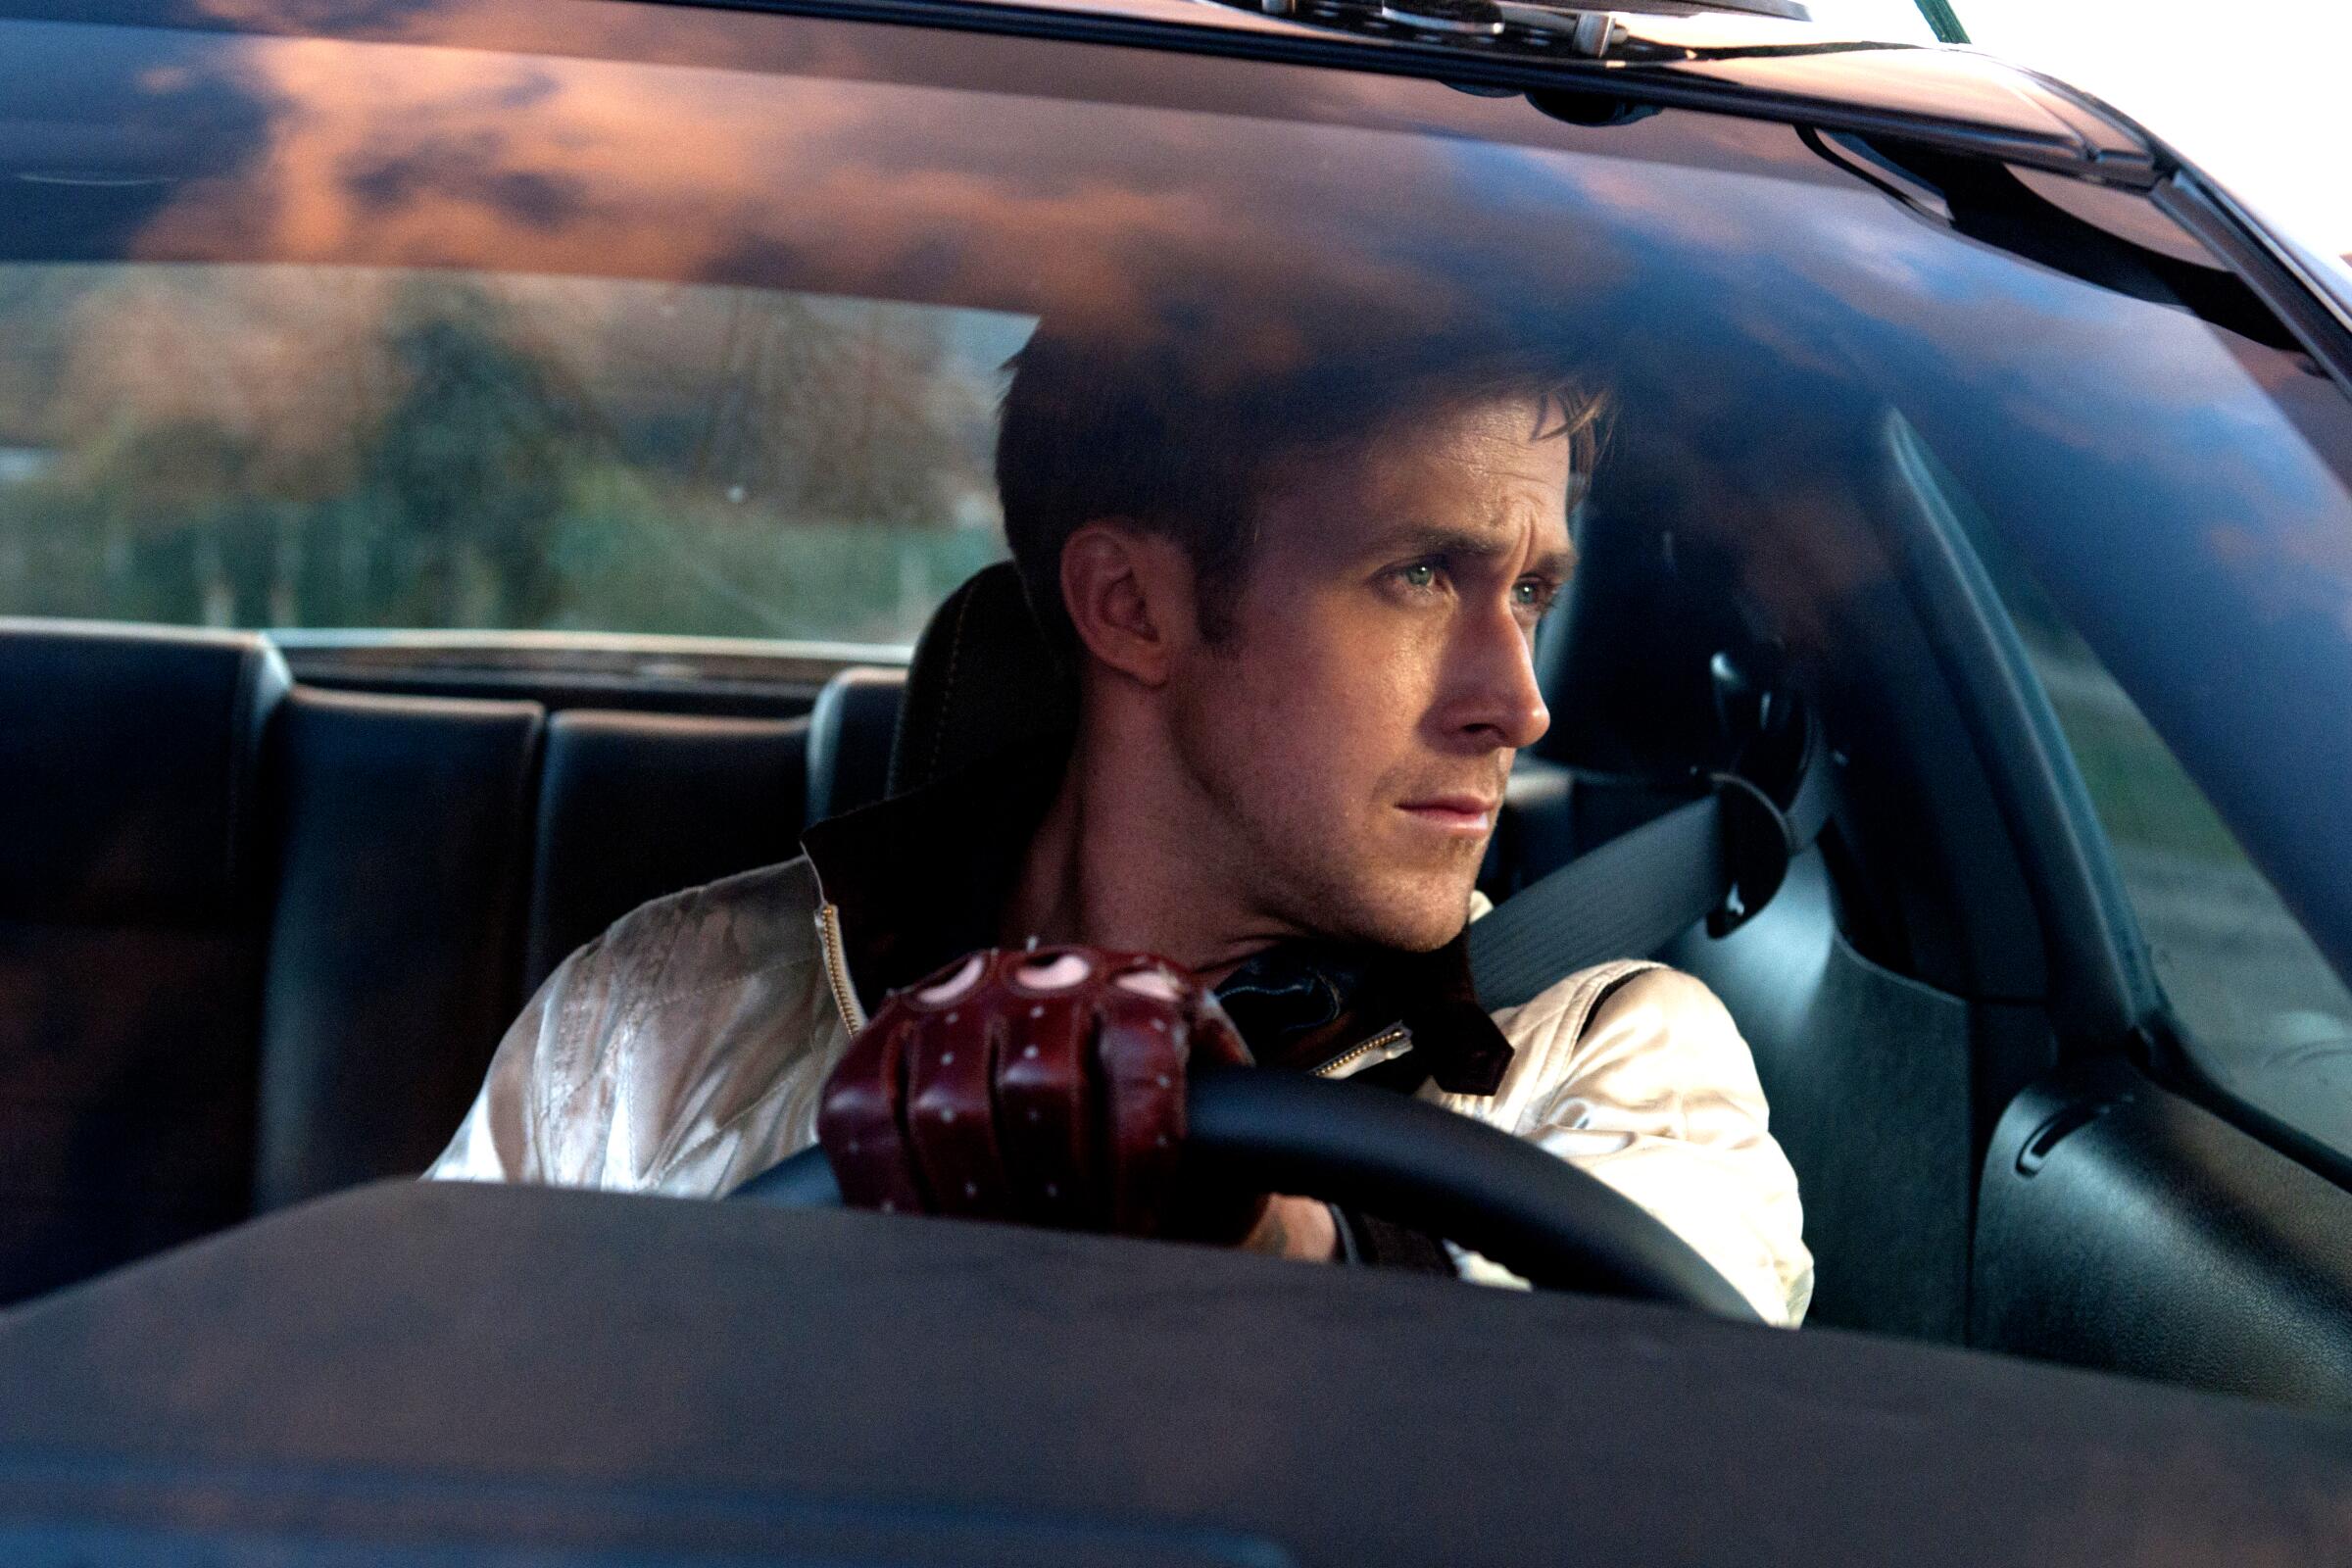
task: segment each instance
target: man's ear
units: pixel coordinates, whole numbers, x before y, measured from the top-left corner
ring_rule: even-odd
[[[1189,558],[1176,542],[1122,518],[1088,521],[1066,539],[1059,562],[1063,599],[1079,640],[1096,661],[1147,687],[1157,687],[1168,679],[1178,656],[1197,639],[1194,573]]]

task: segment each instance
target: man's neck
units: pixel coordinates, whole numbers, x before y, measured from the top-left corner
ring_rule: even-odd
[[[1083,728],[1057,792],[1028,848],[1017,882],[1006,902],[1000,939],[1009,947],[1036,940],[1157,954],[1215,983],[1259,950],[1296,933],[1241,907],[1223,871],[1226,845],[1199,802],[1186,798],[1171,759],[1158,758],[1151,744],[1114,744]]]

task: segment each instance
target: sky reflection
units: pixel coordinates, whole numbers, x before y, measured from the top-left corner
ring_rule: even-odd
[[[484,270],[746,285],[1002,310],[1114,340],[1181,342],[1206,375],[1240,385],[1312,366],[1339,347],[1475,331],[1552,341],[1621,392],[1619,469],[1594,494],[1688,508],[1745,553],[1754,588],[1817,637],[1825,582],[1859,595],[1886,582],[1838,466],[1898,409],[2078,614],[2180,620],[2196,582],[2198,621],[2230,631],[2113,650],[2116,671],[2161,726],[2213,737],[2250,711],[2279,725],[2352,682],[2352,421],[2343,399],[2281,354],[2174,308],[2084,281],[1925,220],[1807,150],[1792,130],[1671,111],[1620,128],[1579,128],[1441,85],[920,31],[663,10],[657,40],[645,11],[471,1],[382,9],[343,38],[0,23],[13,118],[0,140],[0,256]],[[300,7],[206,0],[197,8],[296,33]],[[2256,668],[2300,669],[2308,685],[2260,684]]]

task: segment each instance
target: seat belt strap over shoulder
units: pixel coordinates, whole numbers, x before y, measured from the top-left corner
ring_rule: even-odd
[[[1832,766],[1816,721],[1800,710],[1785,721],[1799,727],[1782,790],[1772,791],[1745,767],[1707,775],[1708,792],[1596,847],[1518,892],[1470,927],[1468,942],[1473,981],[1482,1004],[1491,1009],[1522,1004],[1569,974],[1609,959],[1647,956],[1703,919],[1710,937],[1727,935],[1765,906],[1784,881],[1790,861],[1816,840],[1830,816],[1835,790]]]

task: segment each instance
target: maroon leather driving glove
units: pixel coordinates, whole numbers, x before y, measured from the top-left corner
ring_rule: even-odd
[[[1056,1227],[1231,1242],[1247,1232],[1262,1210],[1262,1199],[1175,1192],[1177,1160],[1185,1133],[1185,1074],[1193,1062],[1248,1063],[1248,1052],[1209,991],[1173,963],[1149,956],[1064,948],[978,952],[888,999],[855,1039],[823,1090],[816,1130],[848,1203],[865,1207],[1009,1219]]]

